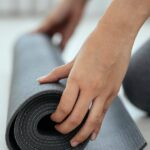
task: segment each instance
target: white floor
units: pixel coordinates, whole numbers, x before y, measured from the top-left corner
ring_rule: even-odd
[[[12,51],[14,43],[18,37],[27,32],[32,31],[39,23],[41,19],[35,19],[31,18],[25,19],[0,19],[0,112],[1,110],[0,117],[0,150],[7,150],[4,137],[5,133],[6,121],[9,92],[10,81],[11,73],[11,69]],[[96,24],[97,19],[96,19],[92,21],[88,19],[90,18],[85,18],[82,22],[66,48],[64,55],[63,55],[65,60],[68,61],[72,59],[79,49],[84,40],[88,34],[89,34]],[[150,118],[147,118],[144,113],[140,111],[137,109],[127,101],[123,94],[122,88],[119,94],[122,98],[129,112],[135,121],[149,144],[150,145],[150,131],[149,129],[150,125]],[[148,21],[143,27],[140,32],[134,46],[134,52],[150,35],[150,27]],[[145,149],[150,150],[149,146]]]

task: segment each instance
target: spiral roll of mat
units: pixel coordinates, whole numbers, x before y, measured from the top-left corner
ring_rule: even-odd
[[[109,110],[104,120],[101,131],[97,138],[94,142],[86,141],[75,148],[71,148],[69,140],[78,132],[84,122],[77,128],[69,134],[63,135],[56,131],[54,128],[55,123],[51,121],[49,117],[51,113],[55,110],[63,91],[65,87],[65,81],[61,81],[57,83],[46,84],[44,85],[39,85],[36,79],[41,76],[47,73],[56,67],[63,64],[59,51],[58,47],[52,45],[47,37],[43,35],[39,34],[30,34],[22,37],[17,43],[15,49],[14,55],[13,72],[10,96],[8,111],[8,123],[6,133],[6,141],[9,149],[12,150],[80,150],[84,150],[82,149],[91,150],[137,150],[141,149],[145,147],[146,143],[140,132],[129,115],[118,97],[116,99]]]
[[[125,93],[130,101],[136,106],[141,109],[144,110],[150,114],[150,38],[143,46],[139,48],[139,49],[133,56],[130,63],[126,76],[124,80],[123,85],[125,92]]]

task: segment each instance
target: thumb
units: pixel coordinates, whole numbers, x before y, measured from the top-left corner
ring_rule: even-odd
[[[73,62],[70,62],[70,63],[60,66],[56,68],[51,72],[47,75],[39,78],[38,81],[40,84],[48,83],[53,82],[55,82],[61,79],[68,77],[69,74],[73,64]]]

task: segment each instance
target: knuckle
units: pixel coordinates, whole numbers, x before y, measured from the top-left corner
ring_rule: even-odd
[[[99,90],[98,84],[99,86],[98,82],[94,81],[87,82],[87,80],[82,80],[81,84],[82,82],[81,86],[82,84],[82,88],[86,90],[86,91],[90,91],[95,92]]]
[[[77,118],[72,117],[70,120],[71,121],[69,121],[72,126],[78,126],[80,124],[80,120]]]
[[[94,83],[91,85],[91,89],[94,91],[98,89],[97,84],[98,83]]]
[[[93,87],[91,83],[92,82],[88,82],[83,79],[82,81],[81,79],[80,85],[83,90],[90,91],[94,88]]]
[[[69,79],[70,82],[76,82],[80,79],[77,78],[79,77],[77,76],[73,74],[73,75],[70,76]]]
[[[64,107],[63,105],[63,107],[61,106],[58,108],[61,113],[65,115],[69,114],[70,111],[68,107]]]
[[[69,103],[69,101],[71,98],[70,97],[72,96],[69,88],[71,87],[68,86],[63,92],[62,96],[61,97],[60,104],[61,102],[60,106],[66,109],[70,109],[71,109],[71,103]],[[70,107],[70,108],[69,108],[69,107]]]
[[[68,89],[66,87],[65,90],[63,92],[62,99],[61,97],[62,100],[67,99],[68,99]]]
[[[77,138],[79,142],[82,142],[85,138],[86,140],[86,134],[82,132],[81,134],[80,132],[80,136],[79,134]]]
[[[58,67],[56,68],[52,71],[53,74],[57,74],[59,69]]]
[[[96,117],[89,120],[89,125],[92,127],[97,126],[99,123],[100,117]]]

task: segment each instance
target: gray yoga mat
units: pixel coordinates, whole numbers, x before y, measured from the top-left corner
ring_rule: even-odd
[[[150,39],[145,43],[144,43],[142,47],[141,46],[133,56],[130,63],[126,76],[124,80],[123,85],[125,93],[128,98],[134,105],[150,114]]]
[[[36,79],[41,76],[49,72],[56,67],[63,63],[60,52],[58,47],[52,45],[47,37],[41,34],[30,34],[22,37],[17,43],[15,47],[13,69],[12,83],[9,102],[6,136],[6,141],[9,149],[12,150],[80,150],[139,150],[143,149],[146,145],[145,141],[139,130],[124,107],[122,103],[118,97],[117,97],[108,111],[104,120],[100,133],[95,141],[91,141],[87,140],[76,148],[71,148],[69,141],[74,134],[76,134],[82,125],[80,126],[72,132],[66,135],[62,135],[53,128],[55,123],[50,120],[49,115],[55,110],[65,86],[65,80],[58,83],[54,83],[42,85],[39,85]]]

